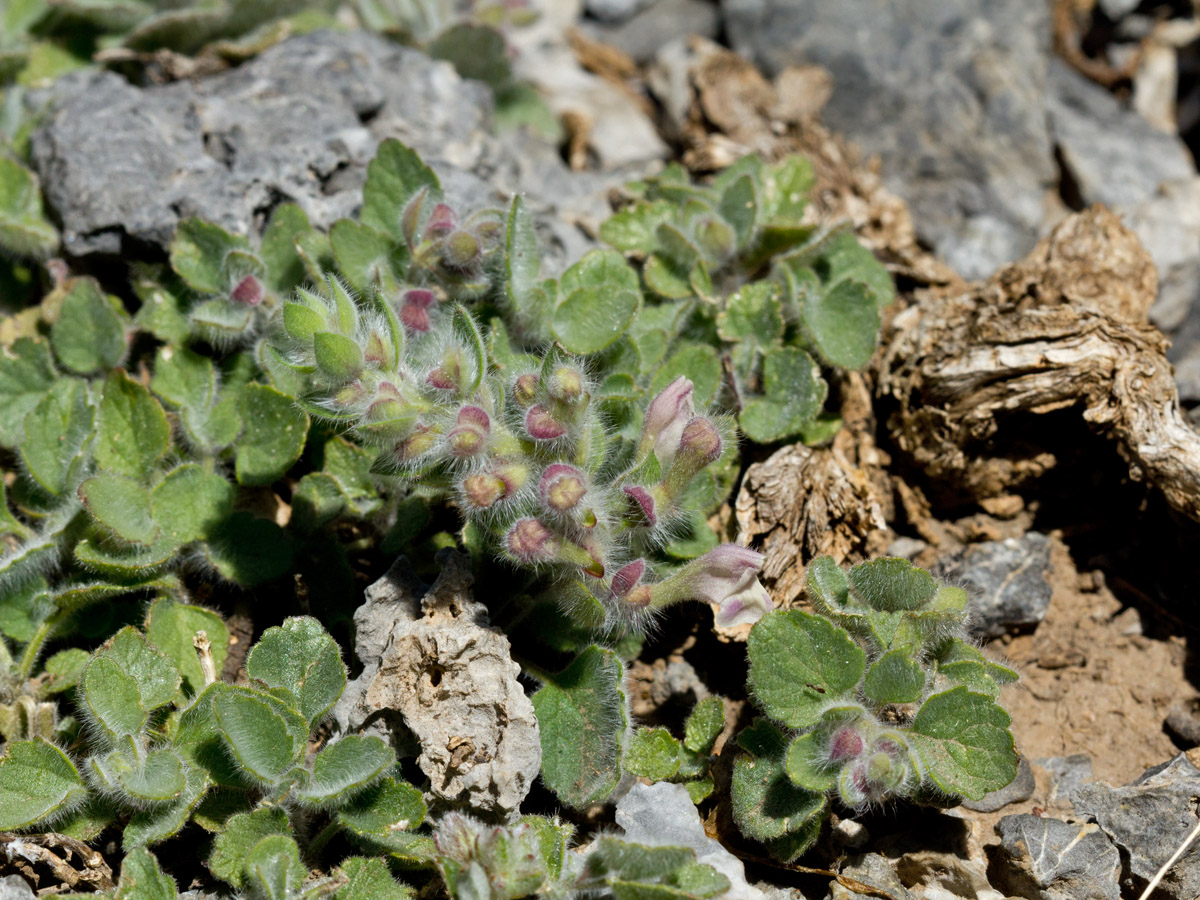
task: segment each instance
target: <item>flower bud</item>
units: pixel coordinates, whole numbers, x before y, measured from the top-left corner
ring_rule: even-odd
[[[394,453],[397,462],[405,463],[414,461],[432,450],[436,446],[438,437],[437,433],[427,426],[422,424],[417,424],[412,435],[396,446]]]
[[[397,362],[394,347],[390,339],[386,338],[376,330],[372,330],[368,337],[363,353],[365,361],[384,369],[391,369]]]
[[[507,463],[497,466],[494,470],[494,474],[505,482],[506,496],[512,496],[522,489],[528,481],[531,475],[530,468],[526,465],[515,463]]]
[[[427,332],[431,326],[429,310],[436,302],[436,298],[432,291],[421,289],[414,289],[405,292],[402,299],[399,317],[404,326],[411,331],[422,333]]]
[[[514,401],[524,407],[528,407],[536,401],[539,381],[537,374],[523,374],[515,379],[512,393]]]
[[[477,260],[481,253],[481,248],[477,238],[468,232],[459,230],[452,233],[444,242],[442,252],[442,263],[449,268],[460,271],[468,268]]]
[[[631,499],[637,519],[643,524],[653,527],[658,524],[657,502],[651,491],[642,486],[635,485],[622,487],[623,492]]]
[[[624,566],[613,575],[610,585],[610,591],[614,597],[622,598],[629,594],[639,583],[644,575],[646,568],[645,559],[638,559]]]
[[[452,350],[447,352],[442,363],[429,372],[426,378],[426,383],[440,390],[459,390],[463,378],[462,359],[456,351]]]
[[[506,548],[518,561],[529,564],[548,561],[554,558],[558,551],[558,547],[553,535],[548,528],[535,518],[524,518],[519,520],[510,528],[503,541]]]
[[[529,408],[525,417],[525,430],[532,439],[542,441],[548,441],[558,439],[567,433],[566,427],[556,420],[549,410],[539,404]]]
[[[457,458],[464,458],[478,454],[486,447],[487,438],[490,433],[490,418],[484,410],[478,406],[468,405],[461,408],[456,417],[456,426],[447,434],[447,445],[450,453]]]
[[[428,194],[428,187],[423,187],[406,202],[401,214],[400,219],[401,230],[406,242],[410,248],[416,247],[417,239],[417,233],[424,204]]]
[[[680,497],[697,473],[710,464],[720,458],[723,448],[722,438],[713,423],[702,415],[691,419],[682,430],[678,446],[664,482],[670,497]]]
[[[248,274],[240,280],[230,293],[230,298],[233,302],[249,306],[258,306],[266,295],[262,284],[254,275]]]
[[[548,380],[547,393],[552,399],[567,403],[573,403],[582,397],[584,393],[584,379],[582,374],[578,369],[568,366],[559,366]]]
[[[457,216],[451,207],[444,203],[437,203],[432,212],[424,234],[425,240],[433,240],[451,233],[457,225]]]
[[[463,496],[468,505],[480,509],[487,509],[504,498],[508,494],[505,480],[495,474],[485,473],[479,473],[464,477],[461,488]]]
[[[539,493],[543,504],[546,508],[559,513],[568,512],[576,508],[588,491],[583,474],[578,469],[566,464],[556,463],[547,467],[540,480]]]
[[[864,748],[864,741],[857,729],[852,726],[845,726],[835,731],[830,737],[828,747],[828,757],[831,762],[841,762],[859,756]]]
[[[685,426],[695,415],[693,400],[693,385],[685,376],[679,376],[654,398],[646,409],[638,451],[639,459],[652,450],[662,467],[667,467],[673,459]]]

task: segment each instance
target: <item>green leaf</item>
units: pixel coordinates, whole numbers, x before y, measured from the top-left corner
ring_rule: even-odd
[[[40,692],[49,695],[55,695],[76,687],[84,667],[90,659],[90,654],[80,648],[70,648],[55,653],[45,661],[43,668],[45,678],[40,688]]]
[[[446,29],[424,48],[431,58],[449,61],[462,78],[482,81],[496,91],[504,88],[514,79],[509,57],[508,43],[500,31],[488,25],[471,22],[461,22]]]
[[[191,338],[192,331],[191,324],[183,309],[184,304],[176,291],[164,285],[157,279],[166,275],[160,275],[154,270],[135,270],[131,275],[131,286],[141,305],[134,317],[134,326],[151,334],[170,345],[180,346]]]
[[[806,291],[800,299],[801,320],[820,356],[831,365],[860,370],[868,364],[876,346],[880,325],[880,317],[874,294],[862,283],[843,279],[831,287]]]
[[[755,233],[758,219],[759,205],[755,182],[751,175],[745,174],[733,181],[722,193],[719,206],[719,211],[723,219],[733,226],[738,246],[745,248]]]
[[[409,258],[408,246],[390,235],[363,224],[347,219],[336,221],[330,231],[330,240],[333,253],[339,269],[355,290],[361,293],[365,293],[378,287],[403,282]]]
[[[551,326],[555,337],[571,352],[585,355],[597,352],[609,346],[621,336],[629,325],[641,302],[641,295],[636,274],[621,254],[613,251],[591,251],[562,275],[559,287],[560,300],[554,312]]]
[[[913,658],[909,650],[901,648],[886,653],[873,663],[867,671],[863,691],[872,702],[879,704],[899,704],[915,702],[920,699],[925,687],[925,672],[919,661]]]
[[[767,347],[783,338],[784,325],[777,287],[769,281],[755,281],[743,287],[729,298],[724,309],[717,317],[718,332],[724,341],[745,342],[755,346]]]
[[[295,548],[286,532],[274,522],[257,518],[245,511],[235,513],[210,533],[202,547],[205,557],[221,576],[242,586],[249,587],[280,577],[291,569],[295,554]]]
[[[856,565],[849,571],[849,587],[855,597],[872,609],[889,612],[913,610],[920,608],[933,598],[937,589],[937,582],[929,573],[903,558],[879,558]]]
[[[406,202],[423,187],[427,187],[434,196],[440,196],[441,190],[437,177],[421,160],[415,152],[396,140],[385,140],[380,144],[375,157],[368,166],[366,181],[363,190],[363,204],[360,219],[363,224],[389,235],[397,242],[404,241],[399,218]]]
[[[540,296],[537,291],[537,281],[540,269],[540,249],[532,217],[521,194],[516,194],[513,199],[507,222],[505,265],[505,283],[509,301],[520,319],[528,320],[538,312],[537,301]]]
[[[183,763],[177,755],[169,749],[159,748],[148,752],[140,767],[135,768],[127,772],[118,772],[118,779],[123,789],[136,800],[151,803],[166,803],[181,796],[186,786]]]
[[[329,332],[317,332],[313,339],[314,357],[319,371],[331,381],[342,383],[352,380],[360,374],[364,365],[363,351],[355,340],[340,334]]]
[[[238,484],[246,485],[267,485],[283,476],[302,454],[309,424],[309,415],[296,407],[292,398],[267,385],[252,383],[242,387],[238,396],[238,411],[245,424],[245,430],[236,447],[235,464]]]
[[[687,342],[681,344],[666,362],[655,368],[649,394],[654,395],[661,391],[680,375],[685,375],[693,382],[695,403],[699,408],[712,402],[722,377],[720,359],[716,349],[706,344]]]
[[[328,325],[327,316],[324,312],[316,310],[306,304],[298,302],[284,302],[282,320],[285,329],[290,337],[299,342],[304,343],[312,341],[316,334],[324,330]]]
[[[256,780],[268,787],[275,785],[302,760],[308,736],[308,728],[299,716],[286,709],[248,691],[220,692],[212,698],[213,711],[222,734],[239,766]]]
[[[827,389],[816,364],[806,352],[792,347],[782,347],[767,353],[764,363],[764,395],[747,399],[739,416],[739,424],[746,436],[757,443],[772,443],[795,435],[819,413],[824,402]]]
[[[72,281],[62,301],[58,317],[51,328],[51,343],[58,360],[70,371],[85,375],[114,366],[126,352],[124,318],[116,309],[114,300],[105,296],[93,278],[79,278]]]
[[[265,838],[274,835],[289,836],[291,832],[286,812],[278,807],[262,807],[251,812],[236,814],[227,821],[225,830],[216,837],[208,865],[213,875],[240,890],[246,887],[246,866],[248,857],[256,845]]]
[[[721,696],[710,696],[698,702],[686,720],[684,746],[693,753],[708,754],[724,727],[725,706]]]
[[[664,727],[638,728],[625,749],[623,762],[626,770],[633,774],[648,778],[652,781],[664,781],[675,775],[680,766],[681,744]]]
[[[817,732],[810,732],[796,737],[788,747],[785,759],[785,769],[791,782],[801,788],[819,793],[825,793],[833,789],[837,782],[837,769],[829,770],[822,766],[823,750],[822,742],[824,738]]]
[[[6,585],[3,594],[3,600],[0,604],[0,632],[17,642],[24,643],[32,639],[39,625],[54,610],[52,596],[45,578],[38,574],[16,578],[12,584]],[[57,557],[58,550],[54,543],[50,543],[45,555],[50,558]],[[34,571],[41,566],[36,554],[26,564]]]
[[[234,342],[241,339],[250,326],[253,316],[252,307],[241,303],[236,303],[224,297],[216,297],[202,302],[193,307],[189,315],[190,323],[211,341],[219,343]]]
[[[759,719],[738,736],[738,744],[749,754],[736,758],[730,786],[734,819],[741,831],[748,837],[768,843],[775,855],[790,863],[815,841],[828,810],[828,802],[824,794],[804,789],[793,784],[786,773],[784,762],[788,744],[783,732],[766,720]]]
[[[0,247],[11,254],[41,259],[50,256],[59,246],[59,237],[56,230],[43,214],[41,192],[35,175],[18,162],[6,156],[0,156]]]
[[[326,746],[318,753],[314,761],[311,782],[297,793],[306,802],[318,805],[342,802],[355,792],[367,786],[395,763],[395,754],[380,738],[373,736],[347,735],[335,743]]]
[[[407,783],[398,781],[391,777],[385,778],[358,795],[348,804],[339,809],[338,818],[343,827],[359,835],[384,839],[397,831],[414,830],[425,820],[426,808],[421,792]]]
[[[353,857],[344,861],[339,868],[347,881],[334,895],[334,900],[409,900],[413,895],[413,889],[394,880],[385,862],[376,858]]]
[[[249,253],[250,249],[248,241],[243,237],[231,234],[215,224],[196,218],[188,218],[180,221],[170,247],[170,262],[176,273],[193,289],[203,294],[224,294],[230,287],[227,259],[234,250]]]
[[[306,275],[303,263],[296,246],[296,238],[313,230],[303,208],[293,203],[283,203],[276,207],[262,236],[259,254],[265,266],[269,286],[278,294],[287,294],[305,280]]]
[[[206,538],[231,513],[236,492],[235,487],[219,474],[204,469],[193,463],[187,463],[172,470],[153,490],[150,496],[151,515],[165,535],[179,545]]]
[[[149,491],[130,477],[111,474],[100,474],[85,480],[79,487],[78,496],[88,511],[98,522],[111,530],[126,541],[148,545],[154,542],[160,530],[152,515]]]
[[[621,251],[651,253],[659,248],[657,229],[659,225],[671,219],[675,213],[676,206],[668,201],[660,200],[649,203],[640,202],[610,216],[601,224],[599,233],[602,240]]]
[[[298,846],[292,837],[283,835],[271,835],[262,839],[249,853],[245,863],[246,881],[252,892],[269,900],[290,900],[300,895],[300,890],[307,874],[305,867],[300,863]]]
[[[180,692],[175,699],[198,694],[204,687],[203,675],[193,639],[199,631],[204,631],[211,644],[211,651],[216,673],[220,673],[228,651],[229,632],[220,616],[209,610],[167,598],[160,598],[152,604],[148,613],[145,628],[146,638],[170,659],[181,675]]]
[[[77,769],[64,752],[42,738],[30,741],[16,741],[8,744],[4,756],[0,758],[0,830],[11,831],[35,825],[54,815],[63,813],[84,799],[90,793]]]
[[[147,388],[131,379],[124,371],[116,370],[107,379],[97,415],[97,431],[95,445],[95,459],[101,469],[144,482],[169,448],[170,430],[164,410]]]
[[[110,744],[114,744],[121,738],[139,734],[147,719],[147,711],[144,707],[137,680],[124,672],[117,663],[106,657],[97,656],[87,666],[82,674],[83,694],[83,705],[91,720],[102,728]]]
[[[92,433],[93,411],[89,403],[86,383],[77,379],[61,379],[56,383],[25,420],[25,439],[18,448],[27,472],[44,491],[57,497],[74,488],[74,481],[83,466],[85,448]]]
[[[453,332],[464,344],[471,355],[472,380],[464,389],[464,397],[473,397],[480,389],[483,377],[487,369],[487,359],[486,346],[476,320],[462,304],[455,304],[452,320]]]
[[[74,546],[74,558],[87,570],[116,581],[127,582],[139,582],[154,576],[173,560],[179,544],[160,535],[160,539],[149,545],[130,545],[123,547],[111,547],[89,538],[82,539]]]
[[[620,741],[627,724],[623,691],[624,667],[613,651],[592,646],[583,651],[570,666],[534,694],[532,699],[541,734],[543,779],[561,801],[577,809],[605,799],[610,794],[620,777]]]
[[[223,682],[217,681],[203,689],[199,695],[180,713],[171,743],[172,748],[192,767],[203,771],[211,782],[220,786],[244,791],[245,780],[231,758],[220,732],[212,706],[212,698],[218,695],[235,689]]]
[[[309,617],[292,617],[281,625],[267,629],[247,657],[246,670],[249,677],[271,689],[283,689],[295,698],[297,711],[314,727],[339,698],[346,684],[346,670],[337,645],[316,619]]]
[[[127,626],[116,633],[95,654],[97,658],[107,658],[118,664],[122,671],[136,681],[143,706],[148,712],[170,703],[176,696],[182,676],[169,657],[151,644],[137,629]]]
[[[911,743],[927,765],[927,777],[946,793],[977,800],[989,792],[1005,787],[1016,777],[1019,761],[1009,727],[1012,718],[986,695],[971,692],[963,685],[930,696],[920,708],[911,725]]]
[[[0,446],[15,448],[25,436],[24,419],[39,403],[55,383],[56,377],[51,359],[49,346],[46,342],[27,338],[19,338],[9,347],[0,349]]]
[[[766,168],[763,180],[764,189],[763,194],[768,216],[771,220],[798,221],[803,215],[815,180],[811,164],[802,155],[792,155]]]
[[[827,619],[796,610],[770,612],[752,628],[746,645],[750,662],[748,684],[753,694],[767,714],[792,728],[808,727],[819,721],[822,710],[829,702],[848,695],[857,687],[865,669],[865,653],[846,632]]]
[[[113,900],[178,900],[177,886],[173,879],[162,871],[153,855],[146,849],[140,847],[127,854],[122,860],[120,877]]]

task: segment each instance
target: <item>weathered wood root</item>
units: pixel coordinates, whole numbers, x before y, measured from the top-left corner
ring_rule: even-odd
[[[1042,414],[1075,407],[1094,431],[1109,436],[1129,466],[1130,476],[1159,489],[1175,509],[1200,521],[1200,436],[1182,416],[1171,366],[1163,355],[1168,341],[1148,322],[1147,313],[1157,290],[1157,275],[1148,254],[1112,212],[1096,207],[1067,218],[1025,258],[964,291],[940,294],[928,290],[890,322],[878,371],[877,396],[895,404],[886,424],[895,445],[931,477],[976,501],[1003,496],[1056,463],[1047,452],[1018,460],[988,454],[987,449],[1007,426],[1006,438],[1013,438],[1013,413]]]

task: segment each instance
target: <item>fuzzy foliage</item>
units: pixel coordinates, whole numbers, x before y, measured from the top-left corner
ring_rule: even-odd
[[[601,225],[601,237],[611,245],[639,259],[648,298],[655,297],[654,316],[637,330],[664,330],[667,368],[682,354],[693,364],[704,359],[714,385],[723,382],[717,359],[727,360],[730,375],[728,406],[738,410],[738,424],[745,435],[755,442],[768,443],[799,436],[807,440],[823,440],[838,423],[821,417],[827,392],[822,367],[860,369],[868,363],[877,342],[881,311],[895,296],[889,273],[847,228],[822,228],[803,220],[813,179],[810,165],[797,156],[769,166],[749,155],[716,176],[710,184],[694,184],[680,166],[668,166],[659,176],[629,186],[630,203]]]
[[[963,589],[938,583],[930,574],[897,557],[873,560],[843,571],[827,556],[809,564],[808,589],[816,614],[795,610],[771,612],[752,628],[748,643],[750,692],[766,715],[738,737],[745,755],[736,760],[731,788],[735,818],[746,835],[766,843],[779,856],[791,860],[815,840],[833,797],[855,810],[896,797],[943,804],[979,798],[1010,783],[1018,765],[1008,714],[995,702],[1002,687],[1017,680],[1016,672],[987,658],[966,638],[967,596]]]

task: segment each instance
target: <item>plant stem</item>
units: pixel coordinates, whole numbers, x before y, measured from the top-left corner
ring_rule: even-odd
[[[16,673],[18,679],[23,682],[29,679],[45,643],[60,624],[65,615],[60,609],[50,615],[40,623],[24,649]]]

